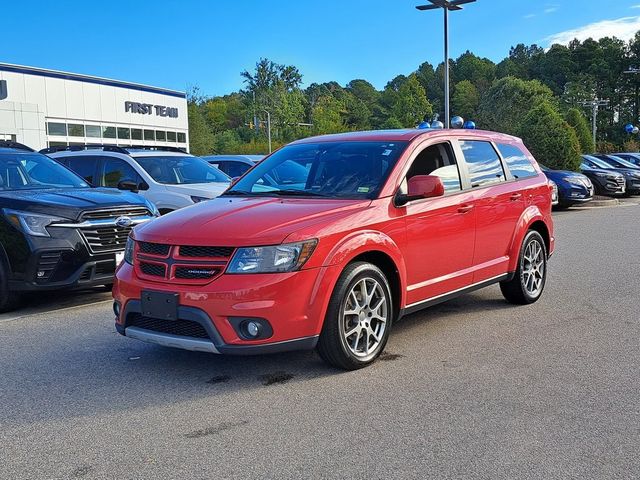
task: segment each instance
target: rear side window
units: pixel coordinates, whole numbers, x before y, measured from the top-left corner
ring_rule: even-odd
[[[516,146],[507,144],[496,144],[509,170],[515,179],[521,179],[536,176],[537,173],[526,154],[521,149]]]
[[[64,161],[65,165],[77,174],[85,179],[88,183],[93,184],[94,182],[94,178],[98,157],[92,156],[75,156],[71,157],[67,157]]]
[[[505,174],[499,157],[490,142],[482,141],[461,141],[460,144],[469,173],[471,187],[474,188],[486,186],[505,181]]]

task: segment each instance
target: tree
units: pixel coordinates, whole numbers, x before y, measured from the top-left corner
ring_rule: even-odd
[[[480,97],[478,90],[470,80],[464,80],[455,84],[452,100],[452,115],[459,115],[466,119],[475,119],[479,105]]]
[[[388,105],[391,116],[397,120],[402,127],[410,128],[414,127],[420,123],[425,117],[433,115],[432,107],[426,97],[425,92],[414,73],[408,77],[404,77],[401,82],[391,82],[385,89],[389,103]]]
[[[579,141],[574,130],[561,116],[553,104],[548,101],[542,101],[529,111],[521,124],[519,135],[527,147],[538,161],[551,168],[557,169],[577,171],[581,162]]]
[[[192,101],[188,103],[188,113],[189,135],[190,153],[197,156],[208,155],[214,153],[213,140],[213,135],[207,124],[199,105]]]
[[[531,108],[544,101],[553,102],[553,94],[550,89],[536,80],[528,81],[512,77],[506,77],[496,81],[481,100],[478,111],[478,122],[481,127],[491,130],[514,134],[519,131],[524,118]]]
[[[565,119],[569,125],[573,128],[579,141],[581,153],[585,154],[594,152],[595,148],[593,141],[593,137],[586,118],[582,112],[575,108],[570,108],[565,115]]]
[[[466,80],[470,81],[479,91],[486,91],[491,85],[495,77],[496,65],[490,60],[486,58],[481,58],[466,50],[453,64],[452,76],[456,83]]]
[[[318,99],[314,107],[312,115],[313,125],[313,130],[315,134],[322,134],[342,132],[346,130],[343,118],[345,108],[343,103],[336,99],[331,95],[324,95]]]

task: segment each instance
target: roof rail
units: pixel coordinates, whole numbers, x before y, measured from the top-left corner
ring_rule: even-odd
[[[159,146],[143,145],[138,146],[133,146],[128,148],[133,149],[140,150],[159,151],[174,152],[183,153],[187,153],[185,149],[181,147],[167,146]]]
[[[23,150],[33,152],[35,152],[35,150],[23,144],[16,142],[8,140],[0,140],[0,148],[9,148]]]
[[[80,151],[94,149],[102,149],[103,151],[107,151],[119,153],[128,154],[128,151],[125,149],[116,145],[102,144],[76,144],[72,145],[67,145],[53,146],[40,150],[40,153],[47,154],[64,151]]]

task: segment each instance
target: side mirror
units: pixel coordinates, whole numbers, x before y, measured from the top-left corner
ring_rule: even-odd
[[[121,190],[125,190],[129,191],[134,192],[134,193],[138,191],[138,186],[137,182],[124,180],[125,181],[121,181],[117,184],[117,188]]]
[[[138,190],[143,191],[145,191],[149,189],[149,185],[144,181],[141,181],[139,185],[138,186]]]
[[[408,181],[407,190],[408,194],[398,196],[396,203],[397,206],[401,206],[413,200],[443,196],[445,192],[443,183],[440,177],[432,175],[418,175],[411,177]]]

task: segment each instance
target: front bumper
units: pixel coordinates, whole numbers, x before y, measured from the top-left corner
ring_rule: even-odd
[[[122,335],[165,346],[189,350],[240,355],[270,353],[314,348],[320,332],[335,275],[340,273],[336,267],[324,267],[280,274],[222,275],[206,285],[192,285],[175,283],[155,282],[139,279],[131,265],[124,263],[117,270],[113,293],[119,312],[116,317],[116,328]],[[143,316],[141,300],[143,290],[178,294],[177,320],[165,320]],[[238,329],[238,318],[247,320],[256,319],[267,322],[272,329],[270,337],[249,341]]]

